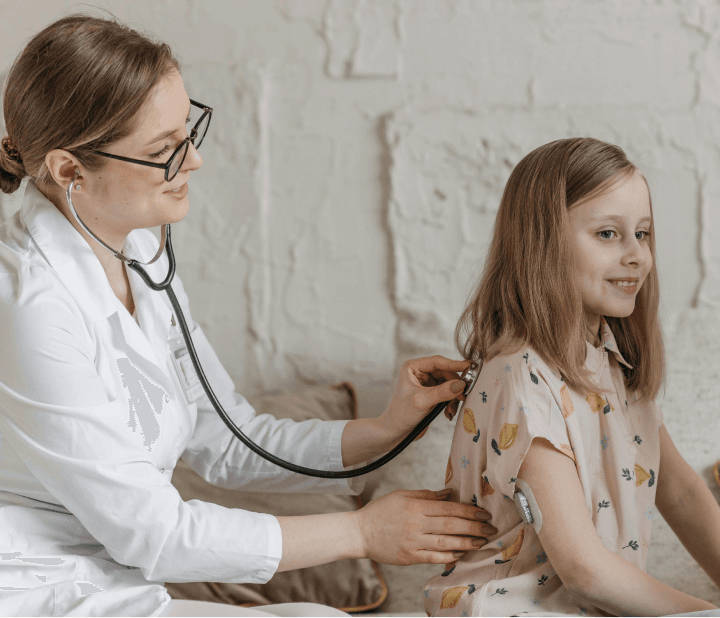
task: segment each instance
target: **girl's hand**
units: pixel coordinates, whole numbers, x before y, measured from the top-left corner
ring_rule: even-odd
[[[394,393],[387,408],[380,419],[386,430],[395,440],[399,441],[409,434],[434,406],[445,401],[451,401],[445,413],[451,421],[459,402],[465,399],[463,392],[466,384],[460,379],[457,373],[463,371],[470,365],[470,361],[454,361],[437,355],[435,356],[409,360],[402,365]],[[427,429],[416,438],[421,438]]]
[[[407,565],[423,563],[443,564],[457,561],[467,550],[478,549],[487,543],[487,537],[497,533],[497,529],[486,523],[492,516],[482,508],[446,501],[452,493],[449,489],[437,493],[429,490],[411,491],[398,490],[372,501],[354,514],[363,544],[363,556],[385,564],[398,565]]]

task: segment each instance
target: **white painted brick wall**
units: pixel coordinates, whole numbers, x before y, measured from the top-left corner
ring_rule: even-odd
[[[708,470],[719,455],[717,426],[720,379],[716,326],[720,304],[720,2],[713,0],[172,0],[97,1],[120,18],[169,42],[181,58],[188,93],[215,108],[210,134],[201,151],[205,164],[191,181],[191,213],[173,229],[180,269],[194,312],[240,389],[246,396],[305,383],[350,379],[358,385],[365,416],[382,412],[398,363],[411,355],[440,352],[454,355],[450,334],[485,253],[502,189],[513,166],[531,149],[553,139],[576,135],[593,136],[620,144],[650,179],[657,227],[664,324],[670,353],[666,421],[677,446],[717,494]],[[5,74],[26,39],[56,17],[87,6],[65,0],[0,0],[0,76]],[[441,484],[449,433],[437,428],[425,448],[437,444],[438,478],[424,473],[390,482],[394,469],[373,480],[385,487]],[[660,521],[660,554],[648,568],[672,584],[679,565],[666,559],[683,551]],[[420,608],[417,589],[394,587],[392,612]],[[718,603],[718,593],[703,574],[692,570],[696,594]],[[1,196],[0,215],[7,217],[17,206],[18,198]]]

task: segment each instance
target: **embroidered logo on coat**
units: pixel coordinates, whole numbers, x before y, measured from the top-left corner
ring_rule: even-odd
[[[143,440],[143,445],[150,452],[160,433],[160,427],[156,416],[163,413],[166,400],[166,394],[164,390],[153,382],[146,376],[127,358],[121,358],[115,360],[121,375],[123,384],[128,394],[128,411],[129,415],[127,425],[134,434],[139,430]]]

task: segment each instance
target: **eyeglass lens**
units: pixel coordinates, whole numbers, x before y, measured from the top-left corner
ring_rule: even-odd
[[[183,163],[188,151],[189,146],[188,142],[185,142],[182,149],[176,153],[171,162],[167,175],[168,181],[172,180],[177,174]],[[208,128],[210,115],[206,113],[195,130],[196,130],[195,137],[193,140],[194,147],[198,149],[203,140]]]

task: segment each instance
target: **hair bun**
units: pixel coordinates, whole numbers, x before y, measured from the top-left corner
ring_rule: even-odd
[[[22,158],[19,152],[12,142],[9,137],[4,137],[1,142],[0,155],[0,189],[5,193],[11,193],[17,190],[21,184],[22,178],[27,175]]]

